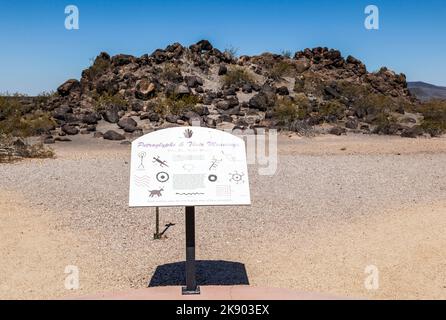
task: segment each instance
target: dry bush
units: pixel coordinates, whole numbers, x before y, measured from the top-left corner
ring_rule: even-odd
[[[93,96],[93,98],[95,102],[94,107],[96,111],[100,111],[104,110],[108,107],[114,105],[126,108],[127,106],[128,108],[128,102],[119,94],[112,95],[108,93],[100,95],[97,94]]]
[[[55,154],[53,150],[45,146],[41,143],[30,144],[26,142],[20,138],[14,138],[10,135],[0,134],[0,163],[6,163],[16,161],[25,158],[53,158]]]
[[[255,83],[254,77],[246,70],[240,67],[234,67],[236,68],[231,68],[223,78],[223,84],[226,86],[237,86],[237,87],[241,86],[245,84],[251,84]]]
[[[446,132],[446,100],[432,100],[421,104],[418,107],[418,111],[422,114],[424,118],[421,124],[422,129],[433,137],[439,136]]]
[[[43,134],[55,128],[56,123],[52,118],[50,114],[39,109],[34,111],[32,110],[33,106],[31,105],[23,105],[20,100],[20,96],[14,96],[10,97],[0,97],[0,134],[22,137],[26,137]]]
[[[286,61],[280,61],[275,63],[269,71],[268,74],[269,77],[275,80],[279,80],[286,76],[291,75],[294,69],[293,65],[292,65]]]
[[[170,114],[177,115],[181,115],[188,111],[195,111],[197,104],[201,103],[200,97],[195,95],[186,95],[182,96],[172,96],[159,98],[155,99],[154,104],[154,112],[164,116]]]

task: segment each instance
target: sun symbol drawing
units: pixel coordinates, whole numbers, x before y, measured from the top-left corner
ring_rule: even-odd
[[[239,173],[236,171],[233,173],[229,173],[230,177],[229,181],[235,182],[236,184],[243,183],[244,183],[243,177],[244,175],[244,173]]]

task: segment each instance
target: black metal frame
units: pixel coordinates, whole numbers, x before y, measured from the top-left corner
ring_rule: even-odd
[[[200,289],[196,282],[196,273],[195,250],[195,207],[185,207],[185,216],[186,238],[186,263],[185,268],[186,282],[186,286],[182,288],[182,295],[189,295],[200,294]]]

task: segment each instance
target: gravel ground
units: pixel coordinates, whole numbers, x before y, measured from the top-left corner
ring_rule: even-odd
[[[321,292],[354,297],[385,298],[446,298],[446,272],[442,258],[446,252],[446,238],[439,231],[433,243],[424,241],[446,224],[446,138],[428,140],[354,136],[307,139],[280,137],[278,170],[274,176],[259,176],[256,165],[250,167],[252,207],[217,207],[197,208],[197,259],[230,261],[244,264],[249,283],[256,286],[279,287]],[[83,136],[74,138],[73,142],[56,144],[57,158],[52,160],[29,160],[7,165],[0,165],[2,218],[13,210],[20,212],[20,221],[28,221],[28,237],[34,238],[37,233],[42,239],[38,245],[29,240],[26,246],[16,246],[21,241],[1,244],[0,253],[9,252],[0,264],[0,272],[4,274],[0,289],[0,298],[52,298],[147,286],[159,266],[184,260],[184,218],[182,209],[161,209],[161,224],[175,223],[166,233],[167,239],[153,242],[154,210],[149,208],[128,209],[129,146]],[[364,267],[381,261],[385,282],[379,290],[372,292],[364,289]],[[80,290],[69,292],[63,288],[64,265],[77,265],[80,271]],[[35,268],[55,274],[42,277],[38,272],[21,280],[17,273],[30,271],[30,263]],[[27,251],[33,251],[33,245],[44,247],[52,243],[41,255],[28,256]],[[25,226],[9,218],[9,227],[20,233]],[[417,249],[422,243],[427,245],[420,260]],[[242,272],[238,263],[236,268],[226,272]],[[412,283],[410,288],[401,285],[408,281]],[[35,290],[24,290],[33,283]],[[404,246],[410,239],[414,247]],[[406,270],[396,269],[404,263]],[[405,271],[408,278],[400,277]],[[209,284],[206,278],[198,278]]]

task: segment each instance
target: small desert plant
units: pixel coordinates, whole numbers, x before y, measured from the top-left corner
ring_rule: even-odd
[[[344,105],[340,102],[336,100],[332,100],[327,102],[322,106],[320,107],[319,112],[321,116],[325,117],[325,119],[329,121],[334,120],[338,120],[343,118],[344,116],[344,112],[346,109],[345,105]]]
[[[244,69],[239,67],[234,67],[236,68],[231,68],[224,77],[223,80],[223,84],[226,86],[240,86],[247,83],[249,84],[255,82],[253,77],[248,71]]]
[[[154,111],[161,115],[173,114],[174,115],[181,115],[188,111],[195,111],[197,104],[201,102],[200,96],[190,95],[185,95],[183,96],[172,96],[161,98],[156,99],[154,104],[155,106]]]
[[[293,70],[293,66],[289,63],[285,61],[280,61],[276,63],[272,66],[272,67],[268,73],[269,77],[275,80],[279,80],[288,75],[290,75],[292,70]]]
[[[429,133],[432,137],[438,136],[446,132],[446,100],[433,100],[424,103],[419,106],[419,112],[424,116],[424,120],[422,121],[421,126],[425,132]]]
[[[285,57],[286,58],[290,59],[292,55],[292,52],[289,50],[282,50],[281,53],[281,55]]]
[[[32,106],[28,105],[23,105],[20,100],[20,96],[12,96],[8,97],[0,97],[0,134],[25,137],[42,134],[54,129],[55,123],[50,114],[39,109],[35,110],[32,110]]]
[[[298,116],[298,107],[294,101],[290,99],[278,99],[274,108],[274,113],[277,118],[284,124],[288,124],[295,120]]]
[[[238,49],[232,46],[227,47],[229,48],[224,49],[224,54],[230,58],[230,59],[235,60],[237,58],[238,54]]]
[[[89,76],[89,78],[93,79],[97,78],[103,74],[109,69],[111,65],[110,61],[101,57],[97,57],[92,64],[89,69],[85,70]]]
[[[182,81],[182,76],[181,69],[176,65],[172,63],[167,63],[163,68],[160,75],[160,78],[166,81],[174,82],[178,82]]]
[[[51,149],[46,147],[41,143],[30,144],[22,139],[18,138],[14,138],[10,135],[0,134],[0,163],[10,162],[24,158],[54,158],[54,151]]]
[[[94,107],[96,111],[101,111],[105,109],[109,106],[114,105],[122,107],[126,107],[128,106],[128,102],[119,94],[112,95],[107,93],[106,94],[98,95],[97,94],[93,96],[95,103]]]

